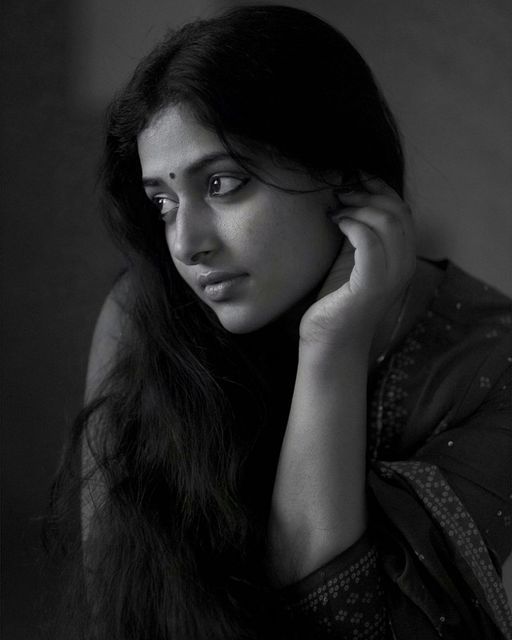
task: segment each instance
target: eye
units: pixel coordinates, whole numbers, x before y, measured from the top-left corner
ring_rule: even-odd
[[[161,217],[164,218],[165,215],[169,213],[174,212],[178,209],[178,203],[167,196],[163,195],[156,195],[151,198],[151,202],[158,211]]]
[[[234,193],[246,184],[250,179],[245,177],[225,176],[221,176],[217,175],[212,177],[209,182],[208,191],[209,196],[215,197],[219,197]]]

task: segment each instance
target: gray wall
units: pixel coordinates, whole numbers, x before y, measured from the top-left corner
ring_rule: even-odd
[[[3,327],[2,369],[3,415],[3,637],[9,640],[35,638],[41,614],[36,611],[37,596],[56,578],[42,572],[38,533],[51,479],[70,422],[80,408],[88,345],[98,309],[122,261],[105,237],[99,218],[95,183],[104,105],[141,56],[168,25],[196,14],[211,14],[217,2],[196,1],[187,5],[187,14],[168,1],[152,2],[35,0],[28,2],[3,2],[4,89],[2,158],[4,179],[2,229],[2,298],[6,312]],[[403,127],[411,169],[410,192],[418,226],[421,252],[432,257],[448,255],[471,272],[512,294],[512,167],[511,6],[508,0],[397,1],[347,0],[340,2],[296,2],[291,5],[311,7],[340,27],[362,51],[377,74]]]
[[[403,131],[409,170],[409,196],[416,218],[420,253],[432,257],[449,256],[467,270],[512,294],[512,116],[512,3],[508,0],[428,0],[341,0],[296,0],[285,4],[312,10],[342,30],[362,52],[377,76]],[[113,88],[132,68],[135,60],[165,31],[166,0],[152,0],[148,3],[130,3],[129,9],[122,0],[88,0],[80,17],[80,49],[77,55],[81,72],[74,81],[72,90],[77,103],[98,109],[109,99]],[[196,0],[187,7],[190,14],[211,15],[215,6],[243,3]],[[123,6],[123,20],[118,19]],[[144,14],[140,6],[149,7]]]

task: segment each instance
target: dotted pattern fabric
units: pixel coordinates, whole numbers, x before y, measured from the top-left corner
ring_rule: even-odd
[[[503,587],[483,537],[470,513],[436,465],[414,460],[414,452],[427,443],[433,442],[433,458],[446,455],[442,450],[459,460],[461,468],[473,466],[474,460],[464,461],[454,443],[458,433],[450,430],[454,425],[458,429],[476,415],[480,435],[490,413],[494,428],[500,429],[506,412],[510,411],[512,396],[504,370],[512,364],[512,347],[506,346],[512,323],[511,301],[448,262],[445,279],[425,314],[402,343],[377,369],[369,404],[368,460],[383,479],[400,476],[434,523],[441,528],[459,563],[465,567],[464,575],[473,593],[472,604],[487,611],[501,631],[500,637],[512,639],[512,618]],[[376,549],[359,541],[349,550],[287,590],[288,610],[304,633],[300,638],[409,638],[411,634],[401,635],[399,628],[391,631],[382,590],[382,577]],[[512,520],[511,504],[506,504],[494,514],[502,525],[501,538]],[[444,637],[445,616],[439,614],[427,637]],[[425,550],[414,549],[416,558],[423,564]],[[495,415],[499,414],[499,424],[494,424]],[[439,366],[438,375],[432,362]]]
[[[407,386],[410,376],[410,369],[417,363],[417,355],[422,349],[421,337],[425,332],[425,326],[420,322],[411,332],[398,352],[392,355],[387,366],[379,368],[375,386],[376,390],[371,397],[369,416],[370,426],[368,430],[368,457],[372,462],[384,458],[393,453],[399,444],[400,437],[407,424],[409,414],[407,406],[407,401],[410,395]]]
[[[476,593],[480,592],[487,601],[497,624],[506,638],[512,638],[512,616],[503,586],[492,561],[484,541],[471,516],[445,480],[437,467],[418,461],[380,463],[381,474],[389,476],[396,472],[408,481],[436,522],[442,527],[455,553],[467,563],[475,577],[473,587]],[[421,550],[415,550],[416,555],[422,560]]]
[[[377,565],[377,551],[373,545],[368,545],[367,541],[363,539],[351,548],[351,552],[361,549],[362,553],[359,558],[341,570],[336,568],[344,565],[343,557],[338,557],[335,563],[330,563],[318,573],[319,585],[285,607],[292,620],[299,621],[304,637],[309,639],[330,637],[337,638],[352,638],[360,640],[380,640],[386,637],[388,627],[385,601],[381,575]]]

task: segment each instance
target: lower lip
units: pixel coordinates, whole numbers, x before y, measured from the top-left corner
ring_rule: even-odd
[[[229,298],[236,293],[237,288],[242,279],[246,277],[244,274],[231,279],[222,281],[214,284],[207,285],[204,289],[205,294],[208,299],[214,301],[221,301]]]

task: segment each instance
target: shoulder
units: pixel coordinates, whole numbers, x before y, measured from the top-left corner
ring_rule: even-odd
[[[502,333],[510,333],[512,329],[512,299],[503,293],[449,261],[444,261],[444,268],[445,274],[431,306],[432,312],[451,318],[456,322],[469,328],[485,325],[494,325]]]
[[[436,264],[442,271],[442,275],[426,308],[408,337],[412,338],[418,352],[417,361],[423,355],[430,368],[438,361],[446,368],[447,364],[464,363],[464,370],[468,371],[478,367],[495,353],[500,353],[499,357],[504,365],[503,354],[510,356],[510,339],[512,335],[512,301],[509,297],[477,278],[471,275],[450,261],[444,260]]]
[[[102,382],[114,363],[119,350],[120,343],[127,330],[129,312],[128,311],[130,293],[132,286],[130,272],[125,270],[116,279],[102,306],[94,329],[89,356],[86,380],[86,387],[85,398],[86,402],[90,401],[96,394]]]
[[[512,360],[512,299],[452,263],[447,263],[446,275],[430,307],[430,334],[433,344],[437,349],[438,361],[443,371],[452,373],[458,384],[459,390],[459,409],[463,415],[472,411],[499,385],[501,391],[502,377],[510,372]],[[464,396],[460,395],[460,391],[464,391]]]
[[[503,359],[503,355],[510,356],[510,340],[512,336],[512,299],[449,261],[444,261],[444,276],[437,287],[424,316],[420,322],[421,328],[420,332],[431,351],[431,355],[435,355],[444,362],[465,361],[466,370],[479,366],[495,354],[499,354],[502,369],[508,358]]]
[[[395,353],[384,375],[384,388],[377,390],[391,416],[399,417],[402,424],[399,449],[404,455],[416,450],[431,436],[449,427],[464,423],[475,412],[494,412],[494,407],[503,407],[509,389],[512,361],[512,301],[505,295],[469,274],[451,262],[445,261],[442,265],[444,273],[430,302],[423,314]]]

